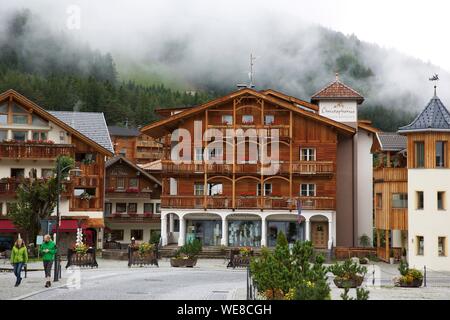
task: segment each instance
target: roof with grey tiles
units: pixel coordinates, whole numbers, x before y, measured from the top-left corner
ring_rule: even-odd
[[[51,114],[68,125],[106,149],[114,153],[114,149],[111,141],[107,125],[103,113],[91,112],[82,112],[60,111],[47,111]]]
[[[376,134],[382,151],[401,151],[407,148],[407,137],[396,133],[386,132],[377,132]]]
[[[414,119],[412,123],[406,126],[400,127],[398,131],[400,133],[418,131],[450,131],[450,114],[440,99],[435,95],[430,101],[423,111]]]
[[[108,126],[108,129],[111,136],[131,137],[140,135],[140,133],[139,129],[135,128],[131,128],[116,126]]]

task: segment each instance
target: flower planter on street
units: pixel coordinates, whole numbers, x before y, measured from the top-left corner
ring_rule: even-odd
[[[195,266],[197,262],[197,258],[178,257],[175,257],[170,259],[170,263],[172,267],[191,267],[191,268]]]

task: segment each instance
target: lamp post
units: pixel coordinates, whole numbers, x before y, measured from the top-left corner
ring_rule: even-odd
[[[55,241],[56,247],[56,253],[54,259],[54,282],[55,282],[59,281],[60,263],[60,256],[57,244],[57,240],[59,243],[59,235],[60,213],[60,204],[61,182],[61,175],[63,171],[68,169],[72,167],[72,165],[69,165],[62,168],[59,159],[57,161],[57,184],[56,189],[57,193],[56,208],[57,219],[56,228],[56,237]],[[73,169],[75,170],[69,170],[69,172],[72,171],[76,171],[80,172],[82,170],[78,169]]]

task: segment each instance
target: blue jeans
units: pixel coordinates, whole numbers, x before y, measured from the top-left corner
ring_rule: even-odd
[[[20,263],[15,263],[14,266],[14,274],[16,277],[18,281],[22,279],[21,276],[21,272],[24,265],[24,263],[22,262],[18,262]]]

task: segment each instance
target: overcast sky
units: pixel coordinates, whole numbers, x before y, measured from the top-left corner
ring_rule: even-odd
[[[161,35],[165,32],[169,21],[182,34],[185,25],[195,25],[199,21],[215,24],[225,24],[229,23],[240,24],[243,29],[252,28],[256,25],[251,22],[262,18],[283,20],[285,26],[294,25],[303,22],[314,22],[346,34],[354,34],[362,40],[376,43],[384,47],[393,48],[427,62],[429,61],[450,71],[450,43],[447,39],[447,33],[450,29],[450,20],[448,16],[450,9],[450,1],[440,0],[315,0],[238,1],[184,0],[175,1],[165,0],[140,1],[136,0],[74,0],[70,1],[34,0],[0,0],[0,7],[5,8],[30,7],[51,23],[57,28],[64,29],[68,14],[65,12],[71,4],[78,5],[81,10],[81,30],[72,30],[81,38],[93,43],[94,47],[110,50],[114,39],[129,40],[131,48],[139,43],[137,35],[144,33],[149,29],[164,26],[161,30]]]

